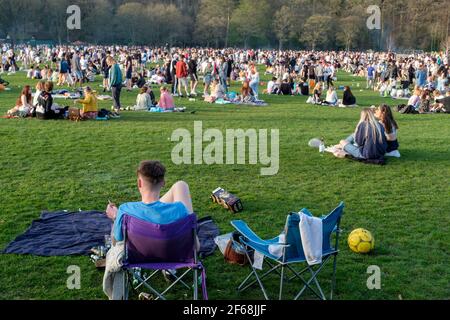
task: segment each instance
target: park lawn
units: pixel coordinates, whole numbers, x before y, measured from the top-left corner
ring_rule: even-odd
[[[124,112],[121,119],[104,122],[39,121],[34,119],[10,120],[0,119],[0,249],[20,235],[43,210],[103,210],[109,198],[117,203],[140,199],[136,186],[135,170],[139,162],[145,159],[159,159],[168,167],[167,185],[183,179],[190,184],[195,208],[201,217],[211,215],[224,233],[232,232],[231,219],[244,219],[261,237],[274,237],[282,231],[287,213],[307,207],[316,215],[326,214],[342,200],[346,204],[338,262],[336,299],[449,299],[450,217],[450,115],[395,115],[400,126],[401,159],[390,159],[386,167],[372,166],[334,158],[328,154],[321,156],[317,150],[308,147],[308,141],[315,137],[324,137],[328,145],[348,136],[355,129],[361,108],[343,109],[307,105],[305,97],[260,96],[269,103],[269,107],[222,106],[176,99],[178,106],[185,106],[196,114],[159,114]],[[101,286],[103,273],[95,269],[88,257],[58,257],[46,258],[30,256],[0,255],[0,299],[105,299]],[[193,131],[194,121],[203,121],[203,128],[234,129],[280,129],[280,169],[278,175],[266,177],[260,175],[261,165],[173,165],[170,154],[175,144],[168,141],[175,129],[184,128]],[[262,299],[258,288],[239,294],[236,288],[249,269],[226,264],[218,249],[215,255],[204,260],[208,276],[208,291],[211,299]],[[365,90],[364,80],[341,73],[338,85],[351,85],[361,107],[386,102],[394,106],[402,102],[379,97],[377,93]],[[369,255],[359,255],[351,252],[346,243],[347,236],[354,228],[368,228],[375,235],[376,249]],[[246,209],[241,214],[232,214],[209,201],[210,192],[220,186],[240,196]],[[11,82],[12,91],[0,93],[0,113],[4,114],[15,102],[23,85],[37,82],[27,80],[24,73],[3,77]],[[78,264],[82,270],[80,290],[67,290],[67,267]],[[375,264],[381,268],[381,290],[368,290],[366,283],[368,277],[367,268]],[[123,94],[124,106],[134,104],[136,91]],[[325,288],[329,288],[331,269],[328,265],[321,278]],[[278,281],[274,278],[268,281],[268,290],[276,297]],[[293,297],[298,287],[290,283],[285,298]],[[100,102],[101,107],[110,108],[112,102]],[[171,297],[187,299],[182,293]],[[98,82],[93,86],[99,90]]]

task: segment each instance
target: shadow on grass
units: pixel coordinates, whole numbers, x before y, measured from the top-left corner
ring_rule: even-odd
[[[450,150],[442,150],[442,152],[432,151],[432,152],[425,150],[416,149],[412,149],[402,150],[400,147],[400,152],[402,157],[400,159],[392,158],[388,158],[388,161],[405,162],[429,161],[436,161],[436,160],[449,162],[450,157]]]

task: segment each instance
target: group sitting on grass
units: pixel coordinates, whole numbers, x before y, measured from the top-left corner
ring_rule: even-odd
[[[397,134],[399,128],[394,118],[390,107],[385,104],[376,109],[370,108],[362,110],[360,120],[354,133],[350,135],[347,139],[343,140],[337,145],[328,149],[328,151],[333,153],[336,157],[341,158],[350,157],[357,160],[368,161],[378,161],[383,162],[386,157],[400,157],[399,146]]]
[[[448,91],[444,94],[438,90],[421,89],[417,87],[414,91],[412,96],[409,99],[407,104],[400,105],[397,107],[397,111],[403,113],[418,113],[422,114],[431,113],[450,113],[450,91]]]
[[[53,82],[49,81],[39,81],[36,86],[36,91],[33,95],[30,85],[26,85],[23,89],[13,108],[7,111],[7,118],[21,118],[34,117],[43,120],[50,120],[67,119],[68,117],[70,107],[68,106],[62,107],[55,103],[52,92],[53,92]],[[83,93],[84,97],[74,101],[74,104],[79,104],[82,106],[79,110],[79,120],[86,120],[97,119],[100,111],[103,117],[115,118],[119,116],[105,110],[99,110],[96,92],[89,86],[84,88]]]
[[[325,99],[322,98],[323,92],[323,84],[320,82],[315,85],[314,89],[313,94],[307,101],[307,103],[312,104],[326,106],[338,106],[343,108],[348,107],[356,107],[356,99],[351,90],[350,86],[344,86],[343,99],[339,100],[336,90],[334,86],[330,85],[327,90]]]

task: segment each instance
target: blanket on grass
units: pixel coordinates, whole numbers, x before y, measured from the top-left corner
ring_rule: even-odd
[[[33,221],[29,229],[10,243],[2,253],[7,254],[28,254],[40,256],[59,256],[82,255],[88,255],[91,248],[105,244],[105,235],[111,234],[112,222],[103,212],[91,211],[83,212],[43,212],[40,219]]]

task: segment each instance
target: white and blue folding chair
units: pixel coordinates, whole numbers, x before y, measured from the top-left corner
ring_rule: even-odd
[[[253,261],[252,253],[263,255],[265,263],[269,265],[269,270],[259,272],[252,263],[250,263],[251,271],[238,288],[240,292],[246,290],[256,284],[260,286],[265,299],[270,300],[262,281],[265,277],[276,272],[280,277],[279,299],[281,300],[283,296],[283,287],[285,281],[299,280],[304,285],[293,300],[299,299],[308,288],[318,299],[327,300],[317,278],[319,274],[327,263],[333,259],[333,269],[330,298],[332,301],[336,283],[336,273],[338,249],[338,245],[340,230],[340,223],[344,208],[343,202],[329,214],[325,216],[321,217],[323,229],[322,260],[320,264],[313,266],[308,265],[303,248],[299,229],[300,217],[298,213],[292,213],[287,217],[286,228],[285,243],[280,243],[279,237],[269,240],[263,240],[254,233],[244,221],[237,220],[231,222],[235,229],[241,234],[240,238],[241,244],[245,249],[246,254],[249,261]],[[281,257],[274,256],[268,248],[275,245],[281,246],[282,252]],[[301,213],[311,216],[313,215],[306,209],[302,209]],[[299,271],[295,270],[296,265],[300,265],[304,267]],[[310,277],[307,281],[304,276],[310,273]],[[291,272],[293,276],[287,277],[287,271]],[[334,244],[332,239],[334,234]]]

